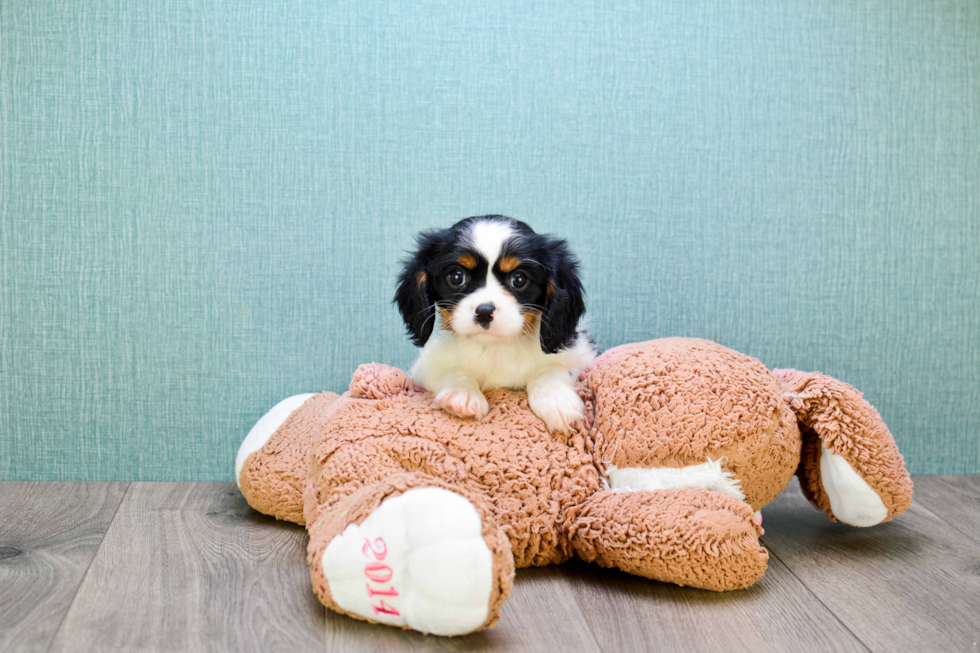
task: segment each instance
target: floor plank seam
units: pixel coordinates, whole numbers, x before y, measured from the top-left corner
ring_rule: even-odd
[[[771,555],[777,559],[801,585],[843,628],[869,653],[873,653],[873,650],[845,623],[836,614],[821,598],[814,593],[786,562],[782,560],[774,550],[766,546]]]
[[[797,515],[806,498],[795,485],[767,516],[772,531],[758,539],[772,557],[759,591],[743,601],[699,597],[679,588],[616,571],[610,585],[599,587],[599,567],[577,560],[563,568],[519,570],[502,629],[472,638],[446,640],[359,622],[337,615],[315,598],[303,560],[310,541],[306,531],[256,515],[234,491],[234,483],[173,483],[164,489],[137,482],[34,484],[0,485],[1,510],[14,514],[29,496],[47,511],[10,521],[0,540],[13,547],[0,563],[0,576],[13,570],[20,587],[31,587],[32,593],[0,590],[0,650],[21,649],[4,642],[28,642],[31,651],[101,650],[109,639],[166,648],[163,638],[147,642],[144,635],[178,624],[189,649],[280,646],[284,641],[297,650],[324,651],[500,649],[514,651],[563,650],[600,653],[652,650],[713,651],[719,642],[734,637],[725,648],[758,649],[757,637],[771,650],[891,651],[896,650],[974,650],[979,622],[971,607],[980,595],[974,572],[980,552],[980,475],[927,485],[906,514],[874,535],[828,523],[821,511]],[[169,516],[177,505],[192,548],[171,558],[162,577],[156,567],[147,571],[143,562],[160,548],[154,534],[161,526],[142,506],[149,498]],[[133,574],[172,581],[147,600],[155,618],[144,619],[143,594],[133,610]],[[178,596],[189,578],[202,585],[191,598]],[[128,535],[135,530],[142,535],[138,547]],[[594,639],[592,649],[585,644],[583,629]],[[299,556],[286,567],[282,555]],[[122,511],[131,491],[133,505]],[[245,594],[226,591],[241,586]],[[750,625],[761,618],[768,626]]]
[[[72,609],[90,570],[102,547],[120,509],[129,491],[133,484],[131,481],[126,481],[123,493],[104,532],[98,547],[95,550],[75,590],[75,592],[57,627],[53,630],[51,638],[45,652],[50,653],[59,633]]]
[[[591,625],[588,619],[584,618],[587,613],[586,608],[581,603],[579,599],[578,593],[573,592],[573,596],[575,603],[583,617],[583,622],[592,637],[596,647],[601,653],[606,653],[599,639],[595,634]]]
[[[920,500],[913,500],[913,505],[923,510],[951,528],[953,530],[975,544],[980,545],[980,540],[977,540],[974,535],[962,530],[954,523],[949,521],[944,517],[927,506]]]

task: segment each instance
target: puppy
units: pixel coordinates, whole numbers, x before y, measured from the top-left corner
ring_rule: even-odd
[[[584,406],[573,386],[579,374],[599,353],[588,334],[578,326],[585,311],[584,294],[577,272],[578,262],[564,240],[535,233],[527,224],[504,216],[490,215],[464,219],[448,229],[425,232],[417,237],[417,250],[403,264],[395,299],[414,345],[424,348],[410,372],[416,383],[432,393],[444,409],[461,417],[483,418],[490,408],[482,390],[494,388],[526,389],[531,410],[542,419],[550,431],[567,433],[583,416]]]

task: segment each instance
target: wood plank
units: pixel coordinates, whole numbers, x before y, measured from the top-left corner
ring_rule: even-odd
[[[639,651],[646,650],[691,652],[744,651],[754,653],[765,651],[864,651],[868,650],[778,561],[771,556],[768,570],[760,581],[746,590],[719,593],[662,583],[578,562],[567,565],[573,593],[581,605],[592,632],[607,651]]]
[[[64,483],[15,482],[0,482],[0,651],[45,651],[69,608],[125,494],[128,483],[108,482]]]
[[[260,515],[248,507],[234,483],[134,483],[130,488],[53,643],[51,651],[136,650],[200,651],[209,650],[260,651],[323,651],[323,609],[311,590],[305,558],[306,530]]]
[[[370,651],[393,653],[404,651],[459,651],[488,650],[510,653],[535,653],[552,650],[564,653],[597,653],[601,650],[586,624],[585,616],[571,594],[565,566],[517,570],[513,591],[502,609],[500,621],[494,628],[463,637],[443,638],[423,635],[417,632],[370,624],[327,611],[327,652],[332,653]]]
[[[661,584],[576,562],[542,569],[520,570],[498,628],[463,638],[444,639],[363,623],[323,610],[310,589],[305,562],[306,532],[301,528],[266,518],[249,509],[233,484],[133,484],[127,495],[125,483],[0,483],[0,650],[155,650],[278,650],[372,651],[489,649],[507,651],[586,651],[611,650],[717,650],[721,641],[725,650],[862,650],[861,641],[874,651],[979,650],[980,629],[980,477],[918,477],[914,507],[893,522],[867,530],[833,524],[805,501],[795,484],[764,510],[767,544],[773,552],[769,571],[760,583],[746,591],[719,594]]]
[[[952,527],[970,538],[975,542],[980,543],[980,476],[922,476],[914,478],[914,499],[946,522]]]
[[[873,651],[977,651],[980,635],[980,547],[916,501],[909,510],[888,523],[865,529],[833,523],[809,504],[794,482],[779,498],[763,510],[766,545],[849,630]]]

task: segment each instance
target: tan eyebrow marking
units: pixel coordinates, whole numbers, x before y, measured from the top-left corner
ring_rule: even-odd
[[[514,270],[521,264],[521,260],[514,257],[506,257],[500,261],[499,266],[501,272],[508,273]]]
[[[475,257],[469,254],[465,254],[460,257],[456,261],[463,267],[471,270],[476,268],[477,262]]]

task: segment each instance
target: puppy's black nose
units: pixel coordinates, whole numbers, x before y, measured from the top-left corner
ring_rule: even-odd
[[[475,320],[486,330],[493,318],[493,313],[496,307],[492,304],[482,304],[477,306],[475,310],[476,315]]]

